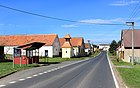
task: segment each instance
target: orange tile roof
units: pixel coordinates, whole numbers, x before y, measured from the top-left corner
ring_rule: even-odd
[[[56,34],[41,34],[39,35],[14,35],[4,36],[0,36],[0,45],[7,46],[18,46],[30,43],[34,42],[38,42],[45,43],[45,45],[49,46],[53,45],[53,43],[56,37],[58,37],[58,35]]]
[[[65,48],[71,48],[73,46],[69,43],[71,42],[66,42],[60,47]]]
[[[70,42],[73,47],[78,46],[82,46],[82,45],[84,41],[82,37],[74,37],[70,39]],[[65,38],[59,38],[60,45],[62,48],[62,46],[65,42]]]
[[[69,34],[65,34],[67,35],[63,38],[71,38]]]

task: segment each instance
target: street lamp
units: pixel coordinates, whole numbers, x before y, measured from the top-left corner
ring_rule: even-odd
[[[131,62],[132,60],[132,65],[134,65],[134,22],[126,22],[127,26],[132,26],[132,59]]]

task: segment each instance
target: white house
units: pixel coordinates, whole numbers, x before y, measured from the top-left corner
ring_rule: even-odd
[[[14,35],[4,36],[0,36],[0,46],[4,46],[4,54],[13,54],[13,48],[19,46],[27,44],[34,42],[40,42],[45,43],[45,45],[39,49],[39,56],[46,56],[50,57],[57,56],[59,55],[60,47],[59,39],[57,34],[43,34],[37,35],[38,34],[34,35]],[[22,55],[25,55],[26,51],[25,53],[25,50],[22,50]]]
[[[108,51],[110,47],[110,44],[99,44],[99,49],[101,50]]]

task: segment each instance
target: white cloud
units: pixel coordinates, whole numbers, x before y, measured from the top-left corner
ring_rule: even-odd
[[[96,25],[96,23],[103,24],[116,23],[125,23],[126,22],[128,18],[116,18],[114,19],[94,19],[80,20],[79,22],[91,23],[95,23]]]
[[[61,27],[68,28],[78,27],[76,25],[72,24],[68,25],[61,25]]]
[[[139,22],[135,23],[135,27],[136,25],[139,26],[140,26],[140,17],[138,17],[136,18],[131,19],[127,18],[121,18],[107,19],[91,19],[79,20],[78,22],[90,24],[125,24],[126,22],[133,21],[135,22],[139,20]],[[71,24],[69,25],[61,25],[61,27],[67,28],[71,28],[78,27],[78,24]]]
[[[97,19],[91,19],[87,20],[80,20],[79,22],[92,23],[110,23],[110,21],[109,20]]]
[[[137,0],[119,0],[121,1],[116,1],[110,4],[112,6],[127,6],[133,4],[139,3],[139,1]]]

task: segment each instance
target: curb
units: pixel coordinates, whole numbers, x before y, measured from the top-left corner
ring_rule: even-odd
[[[0,79],[4,78],[5,77],[15,73],[19,71],[15,71],[13,72],[12,72],[6,75],[0,77]]]

